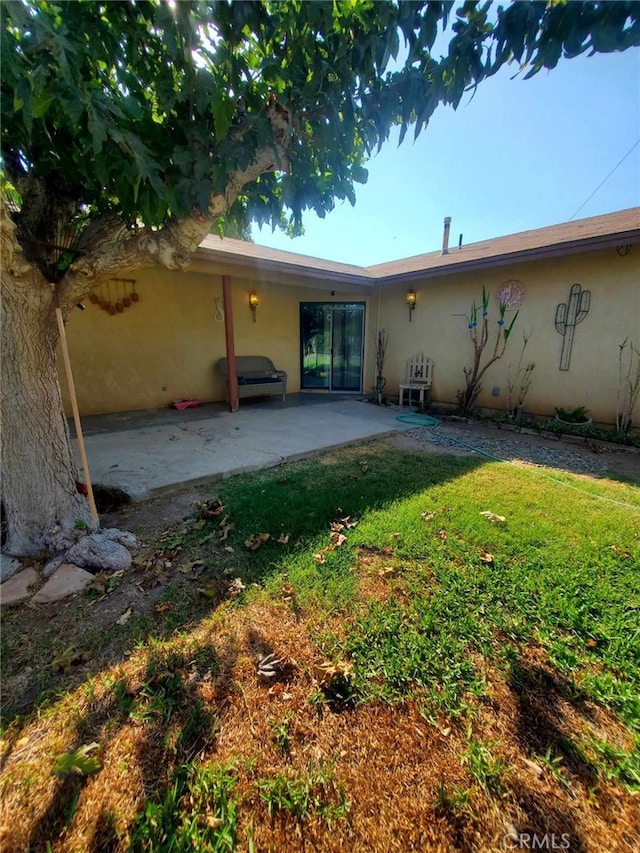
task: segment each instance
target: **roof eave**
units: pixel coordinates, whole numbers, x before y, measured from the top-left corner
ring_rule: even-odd
[[[640,228],[629,231],[586,238],[540,247],[520,250],[482,258],[455,261],[445,265],[429,268],[425,268],[387,275],[376,276],[376,282],[382,284],[404,283],[446,276],[464,272],[473,271],[544,258],[550,258],[631,244],[640,243]],[[455,254],[456,249],[452,249],[451,255]]]
[[[376,283],[376,278],[363,270],[362,274],[352,272],[348,270],[342,271],[320,267],[315,267],[277,260],[248,257],[222,251],[213,251],[200,246],[193,255],[194,261],[213,261],[224,267],[229,267],[236,270],[240,268],[278,274],[300,277],[338,284],[347,284],[372,288]]]

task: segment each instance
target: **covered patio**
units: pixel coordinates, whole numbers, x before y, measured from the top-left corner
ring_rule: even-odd
[[[323,451],[378,438],[414,428],[397,420],[399,409],[368,404],[362,397],[300,393],[289,395],[286,402],[276,399],[245,400],[241,409],[232,415],[225,403],[210,403],[182,411],[168,408],[83,417],[82,423],[92,482],[121,488],[136,501],[171,488],[274,466]]]

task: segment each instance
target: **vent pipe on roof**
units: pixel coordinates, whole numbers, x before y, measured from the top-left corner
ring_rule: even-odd
[[[442,255],[445,255],[449,253],[449,247],[448,249],[451,217],[444,217],[444,230],[443,234]]]
[[[461,233],[460,232],[459,238],[458,249],[461,249],[462,247],[463,238],[463,234]]]

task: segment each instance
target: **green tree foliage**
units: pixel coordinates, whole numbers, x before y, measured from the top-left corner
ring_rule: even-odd
[[[528,76],[557,64],[561,56],[621,50],[640,42],[640,5],[632,2],[517,2],[504,7],[466,1],[454,14],[452,2],[298,2],[225,2],[218,0],[75,2],[2,2],[2,159],[7,179],[21,191],[23,206],[30,205],[24,177],[38,179],[48,192],[93,216],[112,210],[129,225],[162,226],[173,216],[209,215],[211,196],[227,194],[228,218],[282,224],[282,212],[297,226],[306,208],[323,216],[339,198],[355,202],[354,183],[366,182],[365,159],[387,140],[392,125],[400,124],[402,139],[411,125],[419,135],[439,103],[457,107],[464,92],[509,62],[528,69]],[[234,191],[234,176],[248,168],[259,148],[273,146],[273,168]],[[277,101],[285,121],[276,144],[267,106]],[[446,54],[440,58],[431,52],[437,36],[448,24],[452,35]]]

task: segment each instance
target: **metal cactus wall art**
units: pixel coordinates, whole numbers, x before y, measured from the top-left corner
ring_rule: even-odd
[[[555,328],[563,337],[562,348],[559,369],[565,371],[569,370],[572,349],[575,330],[577,325],[582,322],[589,312],[591,292],[587,290],[583,290],[580,284],[576,283],[571,286],[568,302],[557,305],[555,317]]]

